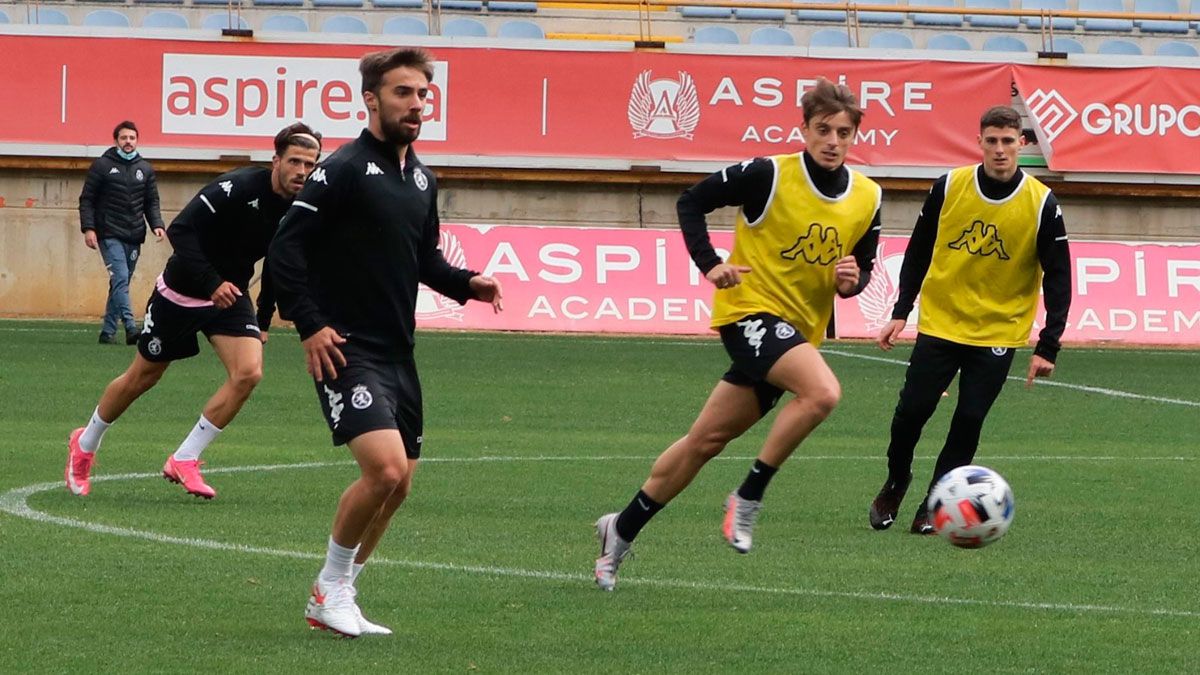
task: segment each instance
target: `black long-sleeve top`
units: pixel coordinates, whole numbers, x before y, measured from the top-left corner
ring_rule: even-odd
[[[775,164],[768,158],[755,158],[714,173],[684,191],[677,203],[677,213],[686,246],[693,261],[702,273],[706,274],[717,265],[723,262],[712,245],[707,226],[706,215],[723,206],[740,206],[748,223],[758,220],[768,205],[775,179]],[[858,287],[844,297],[852,297],[868,285],[876,256],[881,221],[878,210],[868,231],[857,244],[852,252],[861,271]],[[825,196],[832,198],[844,193],[849,184],[849,170],[843,165],[832,171],[822,168],[807,153],[802,152],[805,166],[816,188]]]
[[[220,176],[199,191],[172,222],[167,232],[174,251],[163,272],[163,281],[172,290],[190,297],[206,299],[225,281],[232,283],[245,293],[253,276],[254,265],[266,255],[268,245],[291,200],[273,192],[271,168],[253,166],[238,169]],[[268,330],[274,307],[270,278],[264,264],[257,316],[260,329]]]
[[[282,316],[294,322],[303,340],[329,325],[351,343],[392,358],[411,358],[414,342],[416,296],[419,282],[463,304],[473,296],[468,280],[478,273],[449,265],[438,246],[440,225],[437,213],[437,187],[433,173],[421,163],[410,146],[402,164],[394,146],[377,139],[366,129],[358,139],[341,147],[318,166],[285,216],[268,252]]]
[[[1034,353],[1053,363],[1060,349],[1071,300],[1071,266],[1069,248],[1061,208],[1052,192],[1044,204],[1037,235],[1037,253],[1043,272],[1042,287],[1046,318]],[[906,319],[912,310],[931,263],[938,232],[940,217],[947,187],[948,174],[937,179],[931,188],[916,222],[902,264],[899,280],[898,298],[892,313],[892,319]],[[976,171],[979,187],[987,198],[999,201],[1011,195],[1020,185],[1023,174],[1019,169],[1009,181],[1003,182],[988,177],[981,164]]]

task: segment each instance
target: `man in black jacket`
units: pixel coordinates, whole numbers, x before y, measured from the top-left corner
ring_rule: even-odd
[[[306,125],[298,123],[283,129],[276,137],[272,168],[250,166],[224,174],[203,188],[176,217],[168,231],[174,250],[148,303],[136,356],[127,370],[108,385],[87,425],[74,430],[69,437],[65,480],[72,493],[82,496],[90,492],[90,471],[105,431],[136,399],[156,384],[171,362],[198,354],[197,333],[203,332],[227,371],[227,380],[209,400],[195,426],[176,451],[168,457],[161,472],[169,481],[181,484],[188,493],[211,500],[216,494],[200,474],[200,454],[236,415],[262,377],[262,345],[274,306],[269,274],[264,271],[257,318],[246,294],[257,261],[263,258],[277,225],[318,160],[321,138]]]
[[[138,334],[129,297],[129,283],[136,267],[147,224],[160,241],[165,232],[160,210],[155,174],[150,164],[137,153],[138,131],[133,121],[123,121],[112,131],[115,144],[91,164],[79,201],[81,225],[85,243],[89,248],[99,249],[109,274],[109,288],[106,309],[99,338],[99,343],[115,343],[119,322],[124,324],[127,344],[135,344]]]
[[[419,282],[463,304],[470,298],[487,302],[500,311],[501,285],[495,279],[449,265],[440,251],[436,188],[433,173],[421,164],[410,145],[417,137],[434,67],[428,54],[418,49],[398,49],[365,55],[360,62],[363,97],[369,112],[368,126],[358,139],[341,147],[314,171],[283,220],[268,252],[282,316],[295,322],[335,446],[347,444],[362,474],[341,496],[327,548],[326,563],[313,586],[305,617],[310,625],[350,637],[392,632],[365,620],[355,601],[354,580],[390,523],[391,516],[408,495],[422,446],[422,395],[413,358],[415,306]]]

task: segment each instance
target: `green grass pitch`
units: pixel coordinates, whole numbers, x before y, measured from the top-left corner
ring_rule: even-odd
[[[1065,349],[1053,385],[1010,381],[988,419],[977,461],[1003,473],[1016,492],[1016,519],[1005,540],[974,552],[906,533],[916,500],[910,495],[895,529],[879,533],[868,528],[866,507],[885,476],[884,448],[909,346],[885,354],[866,344],[829,343],[822,349],[845,389],[841,407],[798,450],[769,489],[751,554],[741,556],[725,545],[719,534],[722,499],[745,475],[767,424],[739,439],[642,533],[613,593],[598,592],[591,579],[595,518],[628,502],[659,452],[686,430],[727,361],[717,341],[510,334],[421,333],[417,353],[426,399],[425,455],[410,498],[358,584],[366,616],[395,629],[395,636],[344,641],[307,629],[302,616],[308,588],[320,565],[337,496],[357,473],[345,450],[331,447],[294,332],[276,331],[266,349],[266,376],[242,413],[204,454],[217,500],[203,503],[157,476],[164,458],[184,437],[224,373],[210,350],[171,369],[105,436],[91,496],[76,499],[61,485],[67,433],[86,421],[104,385],[128,364],[133,348],[96,345],[93,325],[8,320],[0,324],[0,586],[7,617],[0,624],[0,672],[142,672],[681,673],[1196,672],[1200,669],[1200,589],[1195,580],[1200,551],[1200,406],[1195,351]],[[940,407],[918,448],[916,485],[926,481],[949,421],[953,397]],[[1012,374],[1023,377],[1029,351],[1021,351]]]

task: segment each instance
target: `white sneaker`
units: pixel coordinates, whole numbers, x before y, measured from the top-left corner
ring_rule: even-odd
[[[620,538],[616,532],[615,525],[618,513],[611,513],[603,516],[595,523],[596,531],[601,547],[601,554],[595,564],[595,579],[599,588],[606,591],[612,591],[615,587],[617,571],[620,564],[630,553],[631,544]]]
[[[394,631],[384,626],[373,623],[365,618],[360,609],[355,604],[354,609],[360,630],[360,635],[392,635]]]
[[[748,553],[752,546],[752,532],[762,505],[762,501],[751,501],[740,498],[735,491],[728,496],[725,503],[725,517],[723,523],[722,531],[725,538],[732,547],[740,553]]]
[[[327,630],[343,637],[355,638],[363,633],[359,621],[361,614],[355,602],[356,590],[346,579],[328,586],[319,579],[313,584],[312,593],[306,606],[305,617],[310,626],[316,629]]]

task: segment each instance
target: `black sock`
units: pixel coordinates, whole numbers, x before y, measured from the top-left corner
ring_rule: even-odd
[[[743,499],[751,501],[761,501],[766,488],[778,469],[756,459],[754,465],[744,481],[737,491],[738,496]]]
[[[625,541],[631,543],[642,529],[665,505],[652,500],[644,491],[639,490],[636,496],[618,516],[615,525],[616,533]]]

